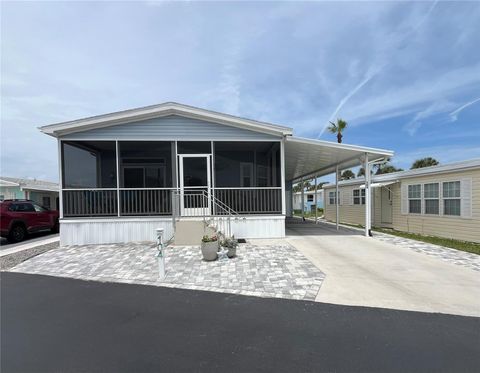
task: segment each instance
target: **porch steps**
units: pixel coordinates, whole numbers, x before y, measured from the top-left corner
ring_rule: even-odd
[[[200,245],[203,236],[208,235],[210,236],[215,234],[215,229],[209,226],[206,226],[203,220],[190,220],[192,219],[184,220],[181,219],[176,222],[175,230],[174,245],[178,246],[183,245]]]

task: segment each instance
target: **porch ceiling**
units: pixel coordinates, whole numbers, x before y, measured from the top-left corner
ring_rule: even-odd
[[[285,144],[285,177],[287,181],[295,181],[303,177],[309,177],[326,175],[334,172],[337,165],[342,169],[353,167],[360,165],[364,162],[364,156],[368,153],[369,161],[378,160],[387,157],[393,156],[394,152],[389,150],[364,147],[303,138],[291,136],[287,136]]]

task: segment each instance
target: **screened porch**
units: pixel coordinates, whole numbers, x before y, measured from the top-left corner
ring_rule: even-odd
[[[175,208],[175,196],[180,196],[180,214],[187,216],[194,216],[200,213],[212,216],[224,214],[229,209],[240,215],[269,215],[282,214],[281,141],[92,141],[76,141],[60,140],[62,185],[61,209],[63,217],[111,217],[170,216]]]

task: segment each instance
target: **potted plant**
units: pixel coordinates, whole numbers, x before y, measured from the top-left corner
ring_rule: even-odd
[[[226,238],[223,242],[223,246],[228,250],[227,255],[230,258],[232,258],[236,256],[236,250],[238,246],[238,242],[233,236],[230,238]]]
[[[218,242],[218,238],[216,235],[212,236],[205,235],[202,239],[201,247],[203,258],[204,260],[209,261],[213,261],[217,259],[217,253],[219,246]]]

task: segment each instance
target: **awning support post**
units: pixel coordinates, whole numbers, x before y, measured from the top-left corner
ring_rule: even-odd
[[[339,180],[339,170],[338,165],[337,163],[335,170],[335,178],[336,190],[335,195],[336,215],[336,229],[338,232],[339,228],[339,184],[338,186]]]
[[[370,166],[368,158],[368,153],[365,153],[365,162],[364,166],[365,172],[365,236],[368,237],[371,235],[371,196],[370,191],[371,193],[370,187],[371,181]]]
[[[301,217],[302,215],[302,220],[304,220],[304,178],[302,178],[301,181],[301,206],[302,210]]]
[[[317,205],[318,201],[317,200],[317,175],[315,175],[315,187],[314,191],[315,195],[314,197],[315,211],[315,224],[317,224],[317,209],[318,211]]]

